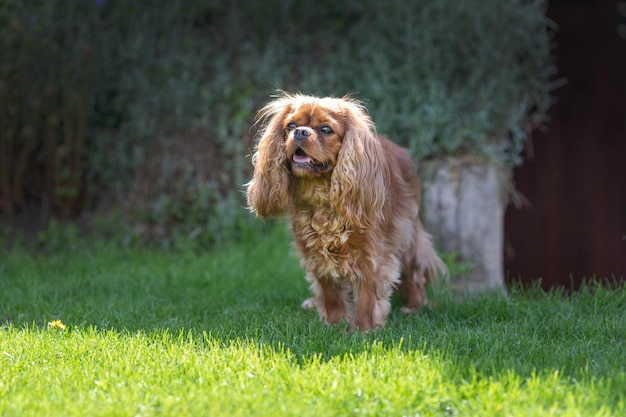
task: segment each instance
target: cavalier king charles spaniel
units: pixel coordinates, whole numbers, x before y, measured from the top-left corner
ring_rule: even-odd
[[[430,236],[419,221],[420,191],[419,180],[413,163],[407,152],[384,137],[376,134],[375,126],[361,103],[351,98],[322,98],[298,94],[293,95],[284,93],[259,111],[260,134],[252,159],[254,170],[253,178],[247,185],[247,201],[250,209],[258,216],[266,218],[288,214],[292,232],[313,296],[303,302],[303,308],[316,308],[322,320],[334,324],[344,320],[353,328],[366,331],[384,326],[390,310],[390,298],[393,290],[399,288],[403,300],[402,313],[417,311],[426,303],[425,285],[438,277],[438,273],[446,274],[446,267],[434,250]]]

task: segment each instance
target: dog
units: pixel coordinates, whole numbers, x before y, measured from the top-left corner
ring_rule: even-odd
[[[431,237],[424,229],[419,218],[420,184],[413,161],[406,151],[383,136],[377,135],[374,123],[361,102],[350,97],[336,98],[283,93],[259,111],[256,122],[260,128],[252,159],[254,171],[252,178],[246,185],[248,207],[259,217],[269,218],[288,214],[292,234],[313,295],[302,304],[303,308],[316,308],[321,319],[330,324],[347,321],[352,329],[367,331],[384,326],[391,307],[390,299],[394,289],[399,289],[403,300],[402,313],[418,312],[426,302],[425,288],[428,283],[447,273],[445,265],[434,250]]]

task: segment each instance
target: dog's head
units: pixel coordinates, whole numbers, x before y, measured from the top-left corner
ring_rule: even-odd
[[[375,216],[380,216],[384,204],[389,172],[386,156],[371,119],[358,101],[347,98],[324,98],[302,95],[289,95],[285,94],[270,103],[259,111],[259,122],[262,126],[258,143],[253,157],[254,173],[253,179],[248,183],[247,195],[250,208],[263,218],[281,214],[287,206],[289,199],[289,181],[300,179],[316,179],[330,181],[330,197],[339,212],[355,224],[366,224]]]

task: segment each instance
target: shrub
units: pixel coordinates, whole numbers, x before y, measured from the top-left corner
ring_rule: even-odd
[[[38,199],[44,195],[44,203],[57,217],[72,217],[82,211],[85,200],[88,180],[108,177],[98,153],[105,147],[109,150],[104,157],[116,162],[129,159],[116,157],[130,149],[140,136],[149,137],[154,133],[159,114],[170,109],[161,104],[154,106],[155,100],[160,100],[168,89],[160,87],[154,91],[149,87],[168,79],[168,71],[177,63],[180,35],[178,29],[184,24],[176,2],[136,2],[14,0],[3,2],[0,11],[0,37],[5,53],[0,65],[0,117],[5,128],[1,134],[0,209],[9,214],[26,206],[29,198]],[[123,135],[124,146],[118,146],[119,152],[110,152],[116,147],[101,143],[100,133],[113,128]]]
[[[561,83],[553,78],[556,70],[551,57],[551,33],[554,28],[545,16],[545,1],[535,0],[521,2],[516,0],[468,1],[440,0],[408,2],[398,0],[337,3],[321,0],[312,11],[302,2],[284,2],[244,9],[233,6],[230,12],[238,22],[233,27],[248,27],[248,21],[265,26],[247,41],[247,51],[241,57],[265,83],[322,95],[351,93],[365,100],[380,130],[390,135],[397,141],[411,148],[416,159],[445,155],[471,154],[490,159],[506,168],[521,164],[520,152],[529,133],[545,122],[545,114],[551,103],[550,91]],[[263,15],[270,8],[271,14]]]
[[[62,218],[80,213],[91,200],[121,207],[141,239],[169,244],[188,239],[210,244],[242,230],[242,187],[249,174],[254,131],[249,130],[256,111],[276,89],[339,96],[349,93],[365,101],[380,131],[410,148],[416,159],[469,153],[492,160],[508,169],[520,163],[520,151],[529,132],[542,124],[550,101],[549,91],[556,86],[550,54],[551,27],[544,14],[545,1],[492,0],[350,1],[318,0],[313,7],[306,1],[144,1],[100,0],[88,1],[6,0],[0,7],[0,40],[6,51],[0,62],[0,179],[0,210],[6,214],[43,200],[43,210]]]

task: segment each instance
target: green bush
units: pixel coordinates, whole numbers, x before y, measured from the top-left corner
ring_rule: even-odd
[[[506,168],[521,164],[520,152],[529,133],[544,123],[546,111],[551,104],[550,91],[560,82],[553,79],[556,70],[551,59],[551,26],[545,15],[545,1],[494,0],[490,1],[472,0],[467,1],[439,0],[413,2],[371,1],[340,3],[321,0],[313,12],[302,2],[281,2],[242,10],[234,5],[230,11],[240,23],[258,21],[265,23],[261,36],[253,36],[240,58],[266,84],[318,94],[342,95],[349,92],[365,101],[377,124],[378,129],[411,148],[416,159],[445,155],[471,154],[490,159]],[[272,14],[263,15],[270,8]]]
[[[245,230],[247,222],[241,190],[250,173],[249,155],[253,147],[252,123],[256,112],[277,89],[323,95],[351,95],[364,100],[381,133],[410,148],[416,160],[444,155],[470,154],[491,160],[509,169],[522,162],[519,155],[529,132],[544,123],[555,73],[550,54],[551,27],[544,14],[545,1],[492,0],[350,1],[318,0],[314,7],[303,1],[144,1],[102,0],[86,1],[6,0],[0,6],[0,38],[5,52],[0,59],[0,122],[0,210],[6,215],[43,200],[42,210],[58,217],[74,217],[94,202],[120,207],[134,238],[173,247],[187,240],[209,245]]]
[[[7,0],[0,7],[0,40],[5,52],[0,63],[0,119],[5,127],[1,133],[0,208],[9,215],[29,204],[29,199],[45,198],[45,204],[56,217],[73,217],[84,209],[88,185],[109,180],[123,171],[134,168],[135,161],[126,156],[139,139],[152,137],[156,131],[160,114],[178,114],[167,106],[168,81],[174,68],[186,66],[180,58],[184,39],[180,29],[186,27],[177,2],[150,1],[146,2],[99,1],[45,0]],[[114,130],[117,135],[105,135],[108,130]]]

